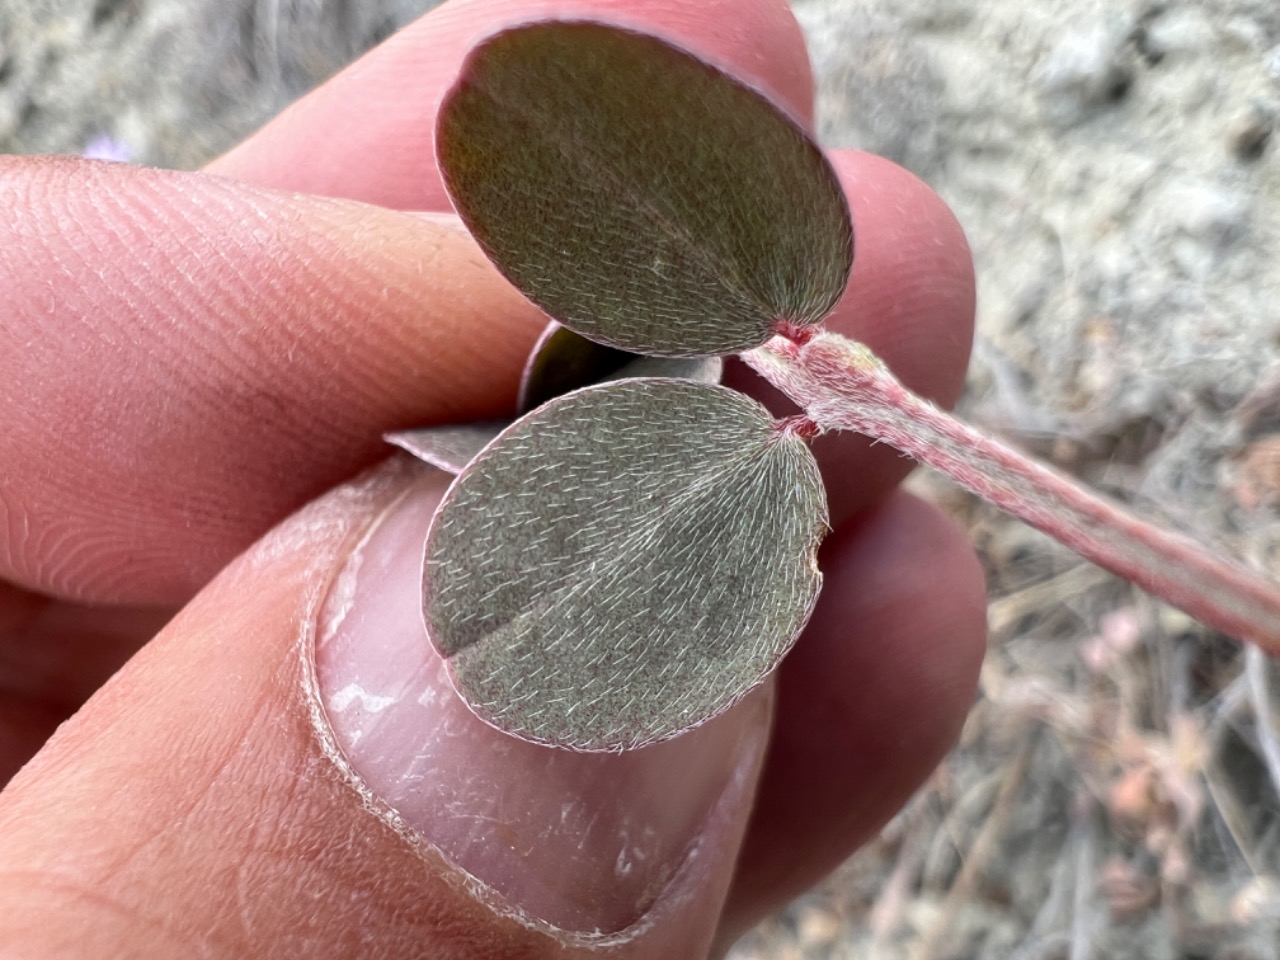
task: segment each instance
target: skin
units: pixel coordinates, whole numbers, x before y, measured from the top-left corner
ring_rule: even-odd
[[[68,159],[0,158],[0,351],[0,783],[0,940],[22,956],[326,956],[577,957],[578,946],[504,918],[451,882],[449,866],[372,815],[320,747],[297,654],[300,626],[360,535],[404,486],[403,467],[343,483],[387,455],[380,434],[412,425],[500,415],[512,406],[524,357],[544,321],[452,226],[405,212],[449,210],[431,161],[431,110],[473,38],[542,3],[454,2],[396,36],[200,174],[180,174]],[[751,804],[742,803],[741,849],[722,850],[727,894],[703,905],[720,919],[710,938],[658,921],[619,956],[712,955],[763,915],[809,887],[877,831],[952,745],[973,697],[986,629],[982,574],[964,535],[934,509],[896,488],[910,465],[855,436],[816,441],[831,498],[833,530],[822,551],[826,588],[812,623],[777,675],[770,745]],[[828,325],[871,344],[914,389],[946,405],[960,392],[973,324],[973,273],[963,234],[939,198],[905,171],[868,154],[836,153],[859,233],[851,289]],[[750,78],[811,123],[813,86],[798,29],[783,3],[580,2],[574,11],[653,28]],[[770,392],[739,367],[730,382],[768,400]]]

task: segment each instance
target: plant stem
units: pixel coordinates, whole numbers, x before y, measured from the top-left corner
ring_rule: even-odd
[[[746,363],[794,400],[820,428],[853,430],[884,442],[943,473],[1013,515],[1052,536],[1087,559],[1132,582],[1214,628],[1280,655],[1280,588],[1270,580],[1187,536],[1161,529],[1065,475],[985,435],[909,391],[867,347],[823,331],[801,342],[779,335],[766,344],[741,356]]]

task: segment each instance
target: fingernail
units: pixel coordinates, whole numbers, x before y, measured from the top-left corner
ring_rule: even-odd
[[[578,754],[520,741],[493,729],[474,716],[457,696],[425,634],[419,605],[422,550],[431,517],[449,478],[431,470],[374,525],[333,582],[316,629],[315,662],[319,697],[333,743],[352,773],[394,818],[466,875],[499,908],[529,922],[567,933],[600,936],[642,929],[664,910],[696,911],[710,925],[729,881],[768,736],[771,695],[763,691],[684,737],[622,755]]]

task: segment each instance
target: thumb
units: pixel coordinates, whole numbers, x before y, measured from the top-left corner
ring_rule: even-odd
[[[421,628],[418,604],[421,551],[427,525],[448,478],[406,460],[393,460],[301,511],[232,564],[78,713],[0,795],[0,941],[27,956],[388,957],[705,957],[726,894],[767,740],[771,693],[761,692],[689,736],[627,755],[577,755],[515,741],[476,721],[449,688]]]

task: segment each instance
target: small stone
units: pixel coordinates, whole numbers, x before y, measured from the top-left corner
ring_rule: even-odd
[[[1186,178],[1171,185],[1166,192],[1166,203],[1173,222],[1180,233],[1209,246],[1225,245],[1240,236],[1246,229],[1250,212],[1249,198],[1242,191],[1205,180]]]
[[[1265,49],[1267,38],[1267,31],[1258,21],[1247,17],[1236,17],[1228,21],[1223,30],[1223,39],[1238,51],[1256,52]]]
[[[1230,124],[1228,135],[1228,144],[1232,153],[1241,160],[1248,162],[1257,160],[1263,155],[1270,140],[1275,126],[1275,117],[1273,113],[1256,105],[1243,112]]]
[[[1098,24],[1066,34],[1042,60],[1036,75],[1040,95],[1050,118],[1062,125],[1072,125],[1085,119],[1098,108],[1119,100],[1127,90],[1132,80],[1132,72],[1124,54],[1124,33],[1108,22]]]

